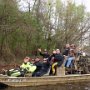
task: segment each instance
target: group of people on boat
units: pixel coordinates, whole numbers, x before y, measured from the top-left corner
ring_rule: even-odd
[[[7,73],[8,76],[17,76],[15,77],[21,76],[25,76],[25,74],[30,73],[32,74],[32,77],[40,77],[47,74],[51,76],[54,75],[56,75],[57,71],[57,69],[56,71],[57,67],[61,67],[63,63],[66,68],[71,68],[73,66],[75,59],[75,58],[77,55],[81,55],[82,53],[81,49],[80,48],[77,52],[77,49],[75,45],[73,44],[69,45],[71,44],[66,44],[65,48],[63,53],[60,53],[62,52],[58,49],[53,50],[52,53],[53,54],[49,54],[47,50],[45,49],[43,53],[41,49],[38,49],[39,54],[43,57],[42,58],[41,60],[39,57],[34,58],[36,59],[31,59],[30,57],[26,56],[24,59],[24,61],[21,66],[15,69],[8,70]]]

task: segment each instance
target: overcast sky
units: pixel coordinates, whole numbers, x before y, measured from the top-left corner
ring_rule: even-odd
[[[71,0],[76,2],[78,6],[78,5],[83,3],[85,6],[86,7],[86,11],[89,11],[90,12],[90,0]],[[26,4],[25,2],[21,2],[22,4],[21,4],[24,7],[24,10],[27,5]],[[62,1],[67,1],[67,0],[62,0]],[[23,1],[23,0],[22,0]],[[25,1],[25,0],[24,1]]]
[[[86,6],[86,10],[90,12],[90,0],[76,0],[74,1],[78,3],[78,4],[82,3]]]
[[[83,3],[85,5],[86,9],[86,11],[89,11],[90,13],[90,0],[73,0],[71,1],[75,1],[78,5]],[[67,0],[63,0],[61,1],[65,1]]]

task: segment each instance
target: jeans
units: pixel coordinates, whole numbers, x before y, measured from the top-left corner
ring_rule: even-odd
[[[73,59],[74,61],[74,57],[68,57],[65,63],[65,67],[70,67],[72,64]]]

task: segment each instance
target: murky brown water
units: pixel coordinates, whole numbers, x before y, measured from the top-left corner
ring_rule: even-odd
[[[11,87],[4,87],[6,88],[2,87],[1,86],[0,90],[90,90],[90,83],[79,83],[75,84],[66,84],[60,85],[62,84],[58,85],[51,85],[45,86],[31,87],[21,87],[17,88]]]

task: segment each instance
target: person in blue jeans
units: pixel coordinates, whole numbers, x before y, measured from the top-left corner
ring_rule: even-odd
[[[69,55],[66,60],[65,65],[65,67],[69,67],[68,68],[72,66],[73,64],[73,62],[75,59],[74,51],[72,50],[70,50]]]

